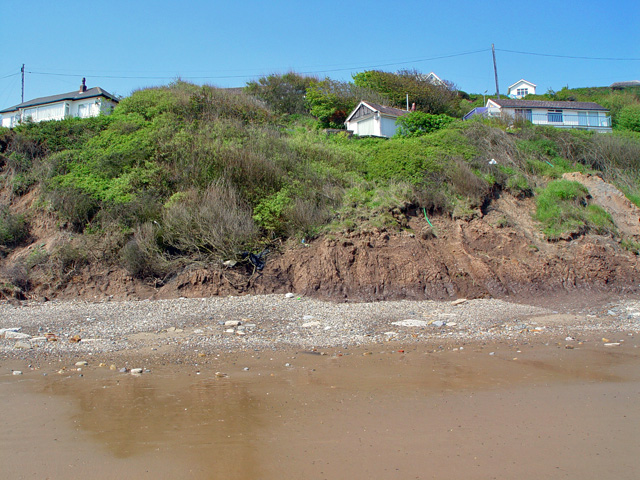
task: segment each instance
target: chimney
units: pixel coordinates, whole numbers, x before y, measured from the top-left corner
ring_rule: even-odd
[[[86,78],[83,78],[82,81],[82,83],[80,87],[79,92],[80,93],[86,92],[87,89],[86,84]]]

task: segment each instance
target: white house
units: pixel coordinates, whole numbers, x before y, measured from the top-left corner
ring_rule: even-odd
[[[118,102],[117,98],[99,87],[87,89],[84,77],[79,90],[72,92],[34,99],[0,111],[1,119],[1,126],[10,128],[28,119],[37,122],[49,120],[59,120],[71,117],[87,118],[110,113]]]
[[[428,73],[430,74],[425,75],[421,75],[421,79],[426,81],[434,85],[439,86],[445,86],[445,82],[438,76],[433,72]]]
[[[397,127],[395,123],[399,117],[405,115],[410,112],[396,108],[379,105],[369,102],[361,101],[349,115],[345,121],[346,129],[357,135],[364,136],[391,137],[396,133]]]
[[[536,85],[524,79],[520,79],[519,81],[508,87],[508,91],[507,96],[511,98],[520,99],[527,95],[536,93]]]
[[[559,128],[574,128],[588,130],[594,130],[602,132],[611,132],[611,121],[608,110],[597,103],[589,102],[565,101],[550,101],[507,99],[487,99],[485,116],[493,116],[510,117],[514,119],[526,120],[536,125],[547,125]]]

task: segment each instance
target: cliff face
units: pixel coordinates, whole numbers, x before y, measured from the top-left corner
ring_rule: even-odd
[[[246,263],[231,268],[191,266],[162,283],[152,283],[132,278],[122,267],[90,262],[77,269],[68,271],[63,278],[37,282],[37,276],[23,293],[24,298],[47,298],[100,300],[106,298],[163,298],[292,292],[336,301],[353,301],[403,299],[438,299],[492,297],[531,297],[579,290],[629,293],[638,291],[638,258],[609,236],[586,235],[553,242],[545,240],[531,216],[534,208],[532,199],[518,200],[508,194],[495,200],[473,219],[466,221],[444,216],[432,218],[433,229],[422,216],[409,214],[406,219],[407,229],[403,232],[372,231],[325,236],[308,243],[290,244],[280,251],[269,254],[263,270],[258,271]],[[35,226],[29,244],[21,247],[3,260],[5,267],[13,260],[31,255],[35,249],[53,245],[64,234],[49,218],[32,219]]]

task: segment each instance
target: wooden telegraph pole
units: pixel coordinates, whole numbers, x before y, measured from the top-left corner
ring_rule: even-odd
[[[498,77],[496,61],[494,44],[492,44],[492,48],[493,60],[495,79],[496,87],[496,95],[499,100],[500,98],[499,88],[498,81]]]
[[[21,103],[24,103],[24,89],[25,71],[25,65],[23,64],[21,69],[22,79],[22,90],[21,99]]]

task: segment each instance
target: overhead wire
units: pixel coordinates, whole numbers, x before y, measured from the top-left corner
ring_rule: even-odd
[[[525,55],[539,56],[559,58],[590,60],[620,61],[640,61],[640,58],[633,58],[611,57],[596,57],[582,56],[566,55],[552,54],[532,52],[528,52],[497,48],[494,50],[503,52],[520,54]]]

